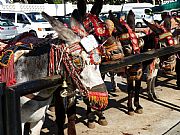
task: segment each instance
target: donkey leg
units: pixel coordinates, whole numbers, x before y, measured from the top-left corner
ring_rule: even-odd
[[[101,74],[102,79],[105,80],[105,74]]]
[[[76,135],[76,130],[75,126],[76,118],[76,104],[74,101],[74,104],[68,108],[67,112],[68,124],[68,135]]]
[[[54,94],[54,98],[55,108],[56,121],[58,129],[58,135],[64,135],[64,127],[66,115],[65,114],[65,108],[64,106],[62,97],[60,97],[60,93],[59,92],[61,91],[57,90],[56,90]]]
[[[152,85],[151,88],[152,94],[154,99],[157,100],[157,97],[155,93],[155,87],[156,81],[156,77],[153,77],[152,81]]]
[[[154,79],[151,78],[147,80],[147,91],[149,100],[154,101],[154,99],[152,93],[152,85],[153,81],[152,80]]]
[[[113,92],[117,92],[121,90],[119,89],[115,80],[115,73],[113,72],[109,72],[112,85],[112,90]]]
[[[133,84],[133,80],[127,79],[127,84],[128,96],[128,100],[127,104],[128,110],[128,115],[134,115],[134,110],[132,106],[133,90],[134,89]]]
[[[104,116],[102,111],[96,111],[96,115],[99,117],[98,122],[99,124],[103,126],[107,126],[108,124],[107,120],[106,120],[105,116]]]
[[[135,92],[134,101],[134,105],[136,108],[135,112],[141,114],[143,113],[143,109],[139,102],[139,96],[141,84],[141,80],[136,80],[135,83]]]
[[[30,135],[40,135],[41,130],[44,122],[45,120],[45,114],[44,117],[40,118],[42,119],[37,122],[31,122],[30,124],[30,128],[31,132]]]
[[[30,133],[30,123],[23,123],[21,124],[22,130],[22,135],[29,135]]]
[[[88,104],[87,107],[87,119],[88,119],[87,123],[87,127],[91,129],[95,128],[95,122],[94,124],[96,117],[95,118],[94,114],[91,110],[91,108]]]

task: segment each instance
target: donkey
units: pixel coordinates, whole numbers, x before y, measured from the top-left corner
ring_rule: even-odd
[[[91,41],[90,43],[86,36],[87,35],[86,31],[82,31],[83,27],[79,28],[80,27],[76,28],[77,31],[73,30],[80,36],[77,36],[72,30],[65,27],[64,27],[63,23],[60,22],[54,18],[44,13],[42,13],[43,17],[49,22],[58,34],[59,37],[66,41],[70,42],[69,46],[66,47],[68,48],[64,48],[60,51],[66,56],[69,55],[69,59],[68,57],[63,57],[62,59],[67,70],[65,74],[69,75],[64,78],[68,80],[71,85],[71,81],[74,85],[69,86],[67,89],[67,93],[71,93],[70,91],[75,88],[78,89],[83,97],[87,102],[89,107],[99,111],[100,110],[104,110],[108,103],[108,93],[104,83],[101,76],[99,69],[99,65],[101,61],[101,55],[99,51],[101,47],[96,44],[96,39],[91,36],[90,40]],[[63,130],[63,126],[65,122],[65,112],[67,113],[68,121],[68,134],[72,134],[74,135],[76,134],[75,127],[75,113],[76,104],[74,103],[70,106],[67,104],[67,100],[69,102],[70,101],[67,96],[66,103],[64,101],[64,104],[60,104],[63,100],[62,95],[61,98],[58,91],[56,91],[55,98],[55,107],[56,121],[58,125],[59,130],[59,134],[64,134]],[[76,19],[72,17],[72,23],[74,24],[76,23]],[[64,106],[70,107],[68,108],[67,110]],[[69,98],[73,97],[72,93]],[[72,43],[75,43],[73,44],[71,43],[72,41],[77,41]],[[70,76],[72,80],[70,80],[69,76]],[[95,45],[93,46],[91,48],[91,45]],[[74,40],[78,38],[78,39],[79,40]],[[65,70],[62,71],[65,72]],[[70,54],[67,53],[69,52]]]
[[[135,30],[135,24],[134,13],[130,10],[127,17],[127,23],[123,20],[122,19],[118,20],[112,13],[113,12],[109,11],[109,17],[114,23],[117,31],[118,32],[114,33],[121,43],[123,48],[123,50],[125,57],[131,55],[139,54],[141,52],[142,44],[140,44],[139,40],[136,35]],[[127,77],[127,83],[128,97],[128,101],[127,105],[128,109],[128,113],[129,115],[133,115],[134,114],[134,110],[132,105],[133,91],[135,92],[134,103],[134,105],[136,108],[135,112],[141,114],[143,111],[143,109],[139,102],[139,95],[141,83],[142,69],[142,63],[138,63],[136,64],[127,66],[126,68],[125,66],[125,73]],[[135,82],[135,87],[133,84],[134,80]],[[132,25],[127,25],[130,24]]]
[[[114,37],[112,37],[107,28],[105,23],[101,21],[98,17],[99,13],[100,13],[103,6],[103,0],[96,0],[94,4],[89,13],[86,13],[86,4],[85,0],[78,0],[77,3],[77,9],[74,10],[72,14],[73,18],[76,20],[76,24],[72,24],[71,22],[71,28],[75,31],[77,26],[84,26],[85,29],[83,30],[85,31],[89,34],[87,35],[93,35],[97,40],[99,45],[103,47],[105,51],[103,59],[107,60],[111,60],[122,59],[123,55],[123,53],[120,42],[117,42]],[[90,128],[94,128],[95,126],[93,122],[94,122],[95,117],[93,117],[93,112],[92,114],[91,109],[88,102],[85,101],[86,104],[87,102],[87,109],[88,123],[88,127]],[[107,125],[107,122],[104,116],[103,115],[102,110],[98,110],[100,111],[96,111],[96,113],[99,118],[98,122],[99,124],[104,126]]]
[[[2,67],[3,73],[9,73],[0,75],[8,79],[8,80],[3,79],[3,81],[8,81],[11,76],[12,83],[16,80],[16,84],[28,81],[51,75],[58,74],[62,79],[62,83],[67,81],[70,87],[66,88],[63,85],[57,88],[56,86],[43,90],[39,92],[24,96],[20,98],[21,106],[22,134],[24,134],[24,125],[29,122],[30,126],[29,134],[34,135],[39,135],[43,124],[45,116],[46,111],[51,101],[54,91],[61,91],[61,96],[67,96],[74,97],[76,88],[80,89],[82,95],[88,99],[91,104],[91,107],[98,108],[105,108],[108,103],[108,96],[106,88],[101,76],[99,69],[99,64],[95,64],[90,61],[89,56],[84,49],[80,44],[80,37],[73,32],[67,28],[60,22],[43,12],[42,14],[52,25],[55,29],[59,35],[57,39],[39,39],[31,35],[21,36],[23,37],[15,41],[18,43],[14,47],[19,46],[19,44],[29,44],[31,48],[27,53],[22,52],[15,49],[9,52],[15,51],[14,55],[19,52],[21,55],[14,65],[14,72],[13,71],[13,63],[10,68],[12,72],[10,73],[7,72],[7,68]],[[75,117],[70,114],[75,114],[74,110],[69,109],[68,114],[68,121],[71,126],[68,126],[68,134],[76,135],[75,126]],[[64,123],[64,118],[60,116],[60,119],[58,116],[60,115],[59,110],[63,109],[63,102],[58,102],[56,108],[57,123]],[[61,124],[58,124],[59,128],[59,134],[64,134],[63,128]],[[12,43],[8,49],[3,50],[3,54],[13,47]],[[69,101],[74,101],[74,98],[71,98]],[[14,57],[8,61],[12,62]],[[59,96],[59,92],[56,92],[57,96]],[[76,105],[73,103],[72,108]],[[95,101],[93,97],[97,97]],[[15,76],[12,75],[15,71]]]
[[[2,50],[1,66],[1,76],[2,81],[7,83],[8,86],[32,80],[41,78],[42,77],[46,77],[48,74],[48,64],[50,45],[48,42],[49,39],[39,39],[35,37],[27,32],[17,36],[11,41],[6,44],[6,47]],[[21,114],[22,130],[22,134],[26,134],[24,129],[25,123],[30,123],[30,131],[25,130],[29,133],[31,132],[32,135],[36,135],[40,134],[40,131],[44,121],[46,111],[48,106],[51,101],[51,96],[55,90],[56,88],[57,87],[53,87],[36,93],[26,95],[21,97],[20,100]],[[9,55],[8,52],[12,52]],[[5,65],[2,64],[7,64],[5,68]]]
[[[147,86],[148,98],[153,101],[156,99],[157,99],[157,97],[155,93],[155,82],[157,75],[158,69],[160,68],[166,72],[167,73],[171,72],[175,70],[175,62],[176,62],[174,54],[170,54],[159,58],[156,58],[147,62],[148,61],[144,62],[143,61],[144,69],[147,68]],[[171,27],[169,22],[165,22],[164,25],[165,26],[157,24],[152,24],[143,19],[143,20],[146,24],[153,32],[148,35],[147,34],[144,38],[143,36],[144,42],[144,51],[147,51],[153,49],[157,49],[168,46],[172,46],[175,45],[175,39],[174,39],[172,34],[168,29],[170,30]]]

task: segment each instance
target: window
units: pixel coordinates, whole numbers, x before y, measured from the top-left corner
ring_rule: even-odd
[[[8,20],[0,20],[0,26],[14,26],[14,24]]]
[[[23,14],[17,14],[17,22],[20,23],[25,23],[29,22],[25,15]]]
[[[2,18],[10,20],[11,22],[15,22],[15,13],[1,13],[1,16]]]
[[[30,18],[32,22],[48,22],[42,17],[41,13],[37,12],[33,12],[31,13],[26,13],[29,18]]]

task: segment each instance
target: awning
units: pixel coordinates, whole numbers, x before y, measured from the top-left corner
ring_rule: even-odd
[[[158,6],[152,7],[152,12],[156,13],[157,12],[161,12],[165,11],[163,12],[169,11],[173,11],[180,10],[180,0],[178,0],[178,1],[165,4]]]

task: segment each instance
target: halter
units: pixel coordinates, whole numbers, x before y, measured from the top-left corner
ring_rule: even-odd
[[[89,89],[85,86],[82,83],[80,79],[80,75],[85,65],[85,61],[86,62],[83,57],[85,57],[85,55],[87,55],[83,50],[82,45],[81,47],[79,43],[75,43],[69,46],[63,43],[57,47],[53,46],[52,48],[51,46],[51,51],[50,65],[59,65],[57,66],[50,66],[49,69],[50,71],[55,72],[59,72],[59,70],[63,70],[59,68],[61,62],[64,64],[67,71],[79,91],[81,96],[86,96],[92,104],[92,108],[99,110],[103,109],[107,106],[108,102],[108,93],[106,92],[101,92],[89,91]],[[99,50],[97,49],[93,49],[93,50],[89,52],[90,63],[88,64],[95,64],[93,59],[90,58],[92,57],[96,57],[93,55],[97,53],[94,53]],[[53,54],[58,54],[58,56],[57,56],[51,55]],[[56,58],[56,60],[53,59]],[[54,68],[56,69],[51,69]]]

